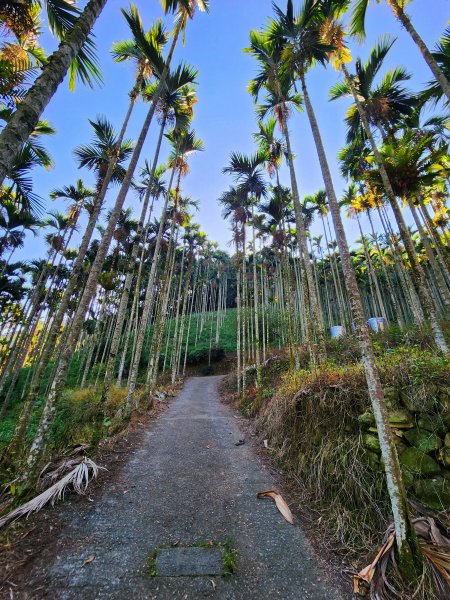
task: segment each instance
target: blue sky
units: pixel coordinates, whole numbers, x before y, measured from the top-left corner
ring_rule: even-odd
[[[185,45],[177,49],[176,60],[184,60],[199,69],[198,102],[193,126],[205,145],[205,151],[192,158],[190,173],[183,183],[183,193],[200,201],[200,211],[195,217],[210,238],[226,250],[230,235],[216,200],[232,181],[221,173],[232,150],[250,153],[254,151],[252,136],[256,123],[252,101],[246,90],[247,83],[255,73],[256,62],[241,50],[248,45],[249,30],[261,27],[272,12],[272,0],[211,0],[211,10],[208,15],[199,13],[188,26]],[[126,111],[134,73],[131,65],[113,63],[109,52],[113,42],[130,37],[119,7],[127,5],[122,0],[109,0],[95,27],[96,40],[104,81],[103,87],[93,91],[78,84],[75,94],[68,91],[67,81],[62,84],[44,115],[57,130],[57,134],[45,142],[56,164],[51,171],[36,170],[34,174],[35,189],[44,199],[47,210],[64,209],[64,203],[47,200],[52,188],[74,183],[79,176],[90,186],[95,180],[89,170],[78,170],[71,153],[78,144],[88,142],[92,136],[88,120],[103,114],[119,129]],[[387,5],[373,2],[368,11],[367,42],[362,46],[351,44],[353,56],[367,57],[370,49],[379,36],[387,33],[398,38],[386,62],[387,68],[404,64],[413,75],[410,84],[411,89],[418,89],[432,77],[428,68],[406,31],[402,30]],[[336,157],[345,140],[344,114],[348,105],[346,101],[328,103],[328,90],[340,77],[330,68],[317,67],[308,77],[308,85],[330,161],[336,189],[340,193],[347,183],[340,176]],[[298,114],[291,122],[291,134],[301,195],[313,193],[323,186],[309,125],[305,114]],[[416,28],[431,48],[444,30],[450,15],[450,0],[416,0],[407,8]],[[138,4],[146,27],[163,14],[159,0],[141,0]],[[42,239],[29,237],[25,247],[16,257],[23,259],[44,255],[45,245]],[[127,136],[136,139],[147,108],[140,102],[134,112]],[[150,131],[141,159],[152,156],[157,130],[156,121]],[[52,38],[45,33],[42,44],[49,51],[55,46]],[[355,225],[349,221],[346,226],[351,241],[357,237]],[[126,202],[138,212],[138,203],[131,193]],[[107,206],[114,201],[116,189],[112,188],[108,195]],[[165,20],[168,29],[173,24],[170,17]],[[168,151],[164,147],[162,157],[164,161]],[[289,184],[284,172],[283,183]],[[320,232],[316,225],[312,233]],[[278,3],[284,8],[284,0]]]

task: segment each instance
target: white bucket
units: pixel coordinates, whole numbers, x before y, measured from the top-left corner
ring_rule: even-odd
[[[374,317],[376,318],[369,318],[367,322],[368,325],[370,329],[374,332],[378,332],[379,330],[379,325],[378,318]]]
[[[330,328],[331,338],[338,338],[344,335],[345,334],[345,330],[343,326],[339,325],[335,326],[333,326]]]

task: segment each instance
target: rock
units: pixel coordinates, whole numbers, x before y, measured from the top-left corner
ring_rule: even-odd
[[[377,453],[381,452],[380,444],[379,441],[378,436],[373,435],[369,434],[363,434],[362,438],[364,446],[370,450]]]
[[[429,388],[421,388],[419,392],[415,386],[411,386],[402,389],[399,394],[400,401],[409,411],[413,412],[430,411],[435,407],[435,399],[429,392]]]
[[[358,416],[358,421],[362,429],[366,429],[372,426],[375,422],[374,416],[372,412],[368,411]]]
[[[434,477],[430,479],[417,480],[414,484],[414,491],[419,500],[431,508],[438,510],[445,510],[450,508],[450,482],[442,477]]]
[[[408,431],[404,434],[405,439],[412,445],[424,453],[428,453],[439,449],[442,445],[442,441],[435,433],[425,430],[415,428]]]
[[[445,436],[444,443],[444,444],[446,447],[450,447],[450,432],[447,432]]]
[[[437,434],[445,434],[447,428],[441,416],[440,415],[436,415],[422,414],[419,418],[417,424],[420,429],[424,429],[433,432]]]
[[[445,447],[440,451],[439,456],[439,457],[441,461],[444,465],[446,468],[450,467],[450,449],[449,447]]]
[[[434,459],[420,451],[414,447],[410,447],[402,453],[399,459],[402,466],[406,469],[410,471],[413,475],[422,476],[438,474],[442,471],[439,465]]]
[[[389,412],[389,421],[392,426],[396,428],[403,429],[409,429],[414,427],[414,422],[412,414],[408,410],[404,409],[398,409]]]

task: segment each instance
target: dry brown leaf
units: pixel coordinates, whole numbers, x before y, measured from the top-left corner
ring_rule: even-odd
[[[274,490],[269,490],[257,493],[257,498],[261,498],[268,497],[273,500],[277,508],[287,522],[293,525],[294,523],[294,518],[287,504],[281,495]]]
[[[393,532],[388,538],[385,544],[381,548],[377,555],[371,564],[366,567],[353,577],[354,587],[354,593],[359,594],[364,590],[367,584],[369,587],[374,575],[376,566],[379,561],[390,549],[394,543],[395,535]]]
[[[95,556],[93,555],[89,555],[88,557],[81,566],[83,567],[91,563],[92,563],[95,558]]]

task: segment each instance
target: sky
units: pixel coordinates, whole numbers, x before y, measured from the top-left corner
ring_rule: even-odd
[[[182,60],[199,69],[198,101],[193,124],[198,137],[205,143],[205,150],[192,158],[189,174],[183,182],[183,193],[200,202],[200,210],[194,217],[211,240],[217,241],[222,249],[227,249],[230,238],[229,224],[223,220],[217,199],[233,181],[221,172],[233,150],[251,154],[255,149],[252,133],[256,131],[256,121],[252,99],[246,91],[247,82],[256,74],[257,62],[241,50],[248,45],[250,29],[261,28],[272,13],[272,0],[210,0],[210,14],[197,13],[193,21],[189,22],[184,46],[179,45],[175,57],[175,63]],[[69,91],[67,81],[63,82],[43,115],[57,129],[57,134],[46,139],[45,144],[54,159],[54,167],[48,172],[37,168],[33,174],[35,190],[44,200],[45,210],[64,210],[65,204],[48,199],[50,190],[74,183],[80,176],[88,187],[95,182],[91,171],[78,169],[73,157],[73,148],[82,143],[88,143],[93,136],[88,120],[104,114],[118,130],[121,126],[128,104],[128,93],[133,86],[134,72],[131,64],[113,62],[110,53],[112,42],[130,38],[127,25],[120,11],[120,6],[128,6],[123,0],[109,0],[94,29],[104,83],[101,88],[90,89],[78,84],[75,93]],[[398,38],[385,63],[386,69],[403,64],[413,75],[408,87],[416,91],[432,78],[428,67],[406,31],[402,29],[385,3],[372,2],[367,13],[367,40],[363,46],[351,43],[352,56],[366,58],[372,46],[381,35],[388,34]],[[339,195],[348,183],[340,177],[337,155],[345,140],[344,115],[349,104],[347,100],[328,102],[328,91],[341,77],[333,69],[317,66],[306,78],[328,156],[336,189]],[[300,113],[291,120],[291,136],[301,197],[324,187],[306,113]],[[432,47],[443,32],[450,17],[450,0],[415,0],[407,9],[414,24],[428,46]],[[137,2],[146,28],[163,15],[160,0],[141,0]],[[42,238],[29,236],[23,249],[17,253],[17,260],[44,256],[45,244]],[[136,140],[147,109],[140,101],[134,111],[126,137]],[[140,163],[152,157],[158,127],[155,121],[149,132]],[[49,33],[44,33],[41,44],[50,52],[56,45]],[[355,223],[347,221],[346,227],[351,243],[358,237]],[[132,207],[138,219],[139,203],[130,192],[125,205]],[[107,208],[114,202],[117,188],[112,188],[107,195]],[[166,28],[172,28],[173,17],[165,17]],[[282,183],[289,184],[285,169],[282,174]],[[162,161],[167,157],[168,148],[163,146]],[[320,232],[318,224],[313,226],[313,235]],[[280,6],[284,8],[285,0],[279,0]]]

